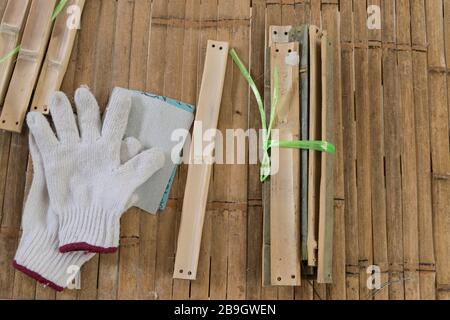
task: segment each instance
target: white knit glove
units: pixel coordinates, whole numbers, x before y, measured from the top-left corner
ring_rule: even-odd
[[[78,117],[78,128],[75,120],[70,102],[62,92],[55,93],[50,100],[50,108],[58,138],[54,134],[47,120],[41,113],[29,112],[27,122],[43,160],[51,207],[58,216],[59,224],[59,252],[82,251],[105,253],[116,252],[119,243],[120,218],[129,206],[130,198],[136,189],[164,165],[164,156],[161,151],[153,149],[144,151],[122,165],[120,161],[120,148],[126,127],[131,105],[130,92],[123,90],[115,90],[110,99],[103,126],[101,124],[99,108],[93,95],[85,88],[79,88],[75,95],[75,100]]]
[[[94,256],[94,253],[80,252],[60,253],[58,249],[59,243],[57,234],[58,230],[58,219],[56,213],[49,207],[49,199],[42,160],[33,137],[30,134],[30,152],[33,162],[33,178],[30,190],[24,208],[22,220],[22,226],[23,232],[13,263],[15,268],[41,283],[58,291],[62,291],[71,282],[73,275],[71,271],[80,269],[82,265]],[[140,151],[141,145],[137,139],[131,138],[127,138],[122,145],[122,155],[123,161],[127,160],[134,156]]]

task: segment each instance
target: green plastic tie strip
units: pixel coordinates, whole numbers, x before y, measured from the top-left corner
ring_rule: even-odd
[[[21,48],[21,46],[19,45],[0,59],[0,64],[3,63],[11,58],[20,52]],[[51,20],[52,21],[54,21],[61,12],[67,2],[67,0],[61,0],[55,9],[52,15]]]
[[[15,48],[3,57],[0,60],[0,64],[6,61],[11,58],[15,55],[18,54],[21,48],[22,47],[18,46]]]
[[[271,166],[269,151],[272,147],[285,148],[289,148],[311,150],[333,154],[335,153],[335,146],[329,142],[323,141],[305,141],[295,140],[291,141],[275,140],[270,139],[274,121],[276,117],[276,113],[279,97],[279,88],[278,71],[276,67],[274,69],[274,87],[273,98],[271,104],[271,109],[269,125],[268,127],[262,98],[257,87],[250,74],[238,56],[235,50],[233,48],[230,52],[231,57],[248,83],[255,96],[261,119],[263,135],[263,158],[261,162],[260,181],[263,182],[270,176]]]
[[[67,0],[61,0],[55,9],[52,15],[51,20],[52,21],[54,21],[60,13],[66,4],[67,2]]]

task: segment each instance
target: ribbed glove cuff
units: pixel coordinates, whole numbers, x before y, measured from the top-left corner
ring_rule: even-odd
[[[22,272],[46,286],[58,291],[62,291],[69,283],[73,275],[69,268],[74,266],[79,268],[94,255],[93,254],[82,252],[77,252],[66,254],[60,253],[58,249],[58,241],[57,236],[41,229],[37,229],[22,236],[12,265],[18,270]]]
[[[114,253],[117,249],[119,244],[120,228],[120,214],[115,214],[107,211],[97,206],[92,206],[87,208],[74,208],[60,213],[59,218],[59,252],[64,253],[75,251],[86,251],[94,253]]]

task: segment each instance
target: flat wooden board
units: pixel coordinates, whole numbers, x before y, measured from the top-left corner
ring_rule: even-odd
[[[319,215],[318,263],[317,276],[318,283],[332,283],[333,236],[334,210],[334,188],[333,165],[334,155],[329,153],[322,153],[321,158],[321,167]],[[330,143],[334,143],[334,117],[333,62],[333,49],[332,44],[327,35],[324,34],[321,41],[321,60],[322,68],[321,72],[322,86],[322,140]]]
[[[309,140],[309,25],[303,25],[292,28],[289,33],[289,41],[292,42],[296,41],[299,42],[301,50],[300,65],[300,91],[301,113],[300,119],[301,135],[301,140],[305,141]],[[308,214],[308,157],[309,153],[308,150],[301,150],[301,171],[300,175],[301,179],[301,189],[300,193],[301,201],[301,249],[302,261],[307,261],[307,248]],[[306,270],[302,270],[303,274]]]
[[[300,271],[300,175],[300,151],[296,149],[283,149],[273,148],[271,153],[272,161],[272,175],[270,179],[271,186],[270,217],[271,251],[271,285],[288,285],[295,286],[301,284]],[[279,103],[277,107],[277,117],[274,127],[279,133],[278,139],[290,141],[300,139],[300,112],[299,89],[299,64],[288,64],[287,59],[292,55],[299,57],[299,43],[274,43],[271,47],[271,59],[272,73],[276,66],[279,73]],[[272,82],[272,93],[274,87]]]
[[[207,199],[212,169],[212,148],[208,154],[203,154],[203,134],[207,130],[216,129],[218,120],[228,57],[229,44],[225,42],[208,41],[202,84],[197,108],[192,141],[190,158],[192,162],[189,167],[184,198],[174,269],[174,278],[195,280],[196,278]],[[198,141],[202,141],[201,147],[194,144]],[[204,157],[197,160],[197,156]]]
[[[321,83],[321,41],[322,33],[316,26],[310,26],[309,32],[310,42],[310,129],[309,140],[321,140],[321,110],[322,102],[321,98],[322,94]],[[317,266],[318,232],[319,195],[320,193],[320,153],[316,151],[309,151],[309,165],[308,188],[308,227],[307,240],[308,262],[308,266]]]

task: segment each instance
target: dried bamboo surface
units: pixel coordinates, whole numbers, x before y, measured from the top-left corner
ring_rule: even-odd
[[[179,170],[166,212],[159,216],[149,216],[133,208],[122,219],[121,246],[119,254],[97,256],[82,269],[82,290],[55,294],[12,269],[11,265],[20,232],[21,211],[30,177],[26,134],[0,133],[0,298],[55,299],[209,299],[450,299],[450,165],[449,144],[450,40],[450,0],[374,0],[369,3],[381,6],[382,30],[367,30],[366,0],[152,0],[120,1],[88,0],[85,6],[81,24],[61,89],[71,95],[80,84],[88,84],[104,106],[113,87],[117,85],[150,91],[197,104],[207,39],[230,41],[252,74],[263,93],[265,32],[269,25],[297,25],[308,22],[324,29],[336,44],[334,55],[334,121],[336,146],[335,167],[333,285],[304,280],[301,287],[262,287],[262,186],[259,182],[259,166],[216,166],[213,172],[196,281],[172,279],[173,267],[187,169],[184,165]],[[257,106],[238,70],[229,62],[218,128],[260,128]],[[367,267],[373,264],[380,266],[382,283],[391,282],[378,293],[367,289]],[[0,15],[4,12],[6,1],[0,2]]]

